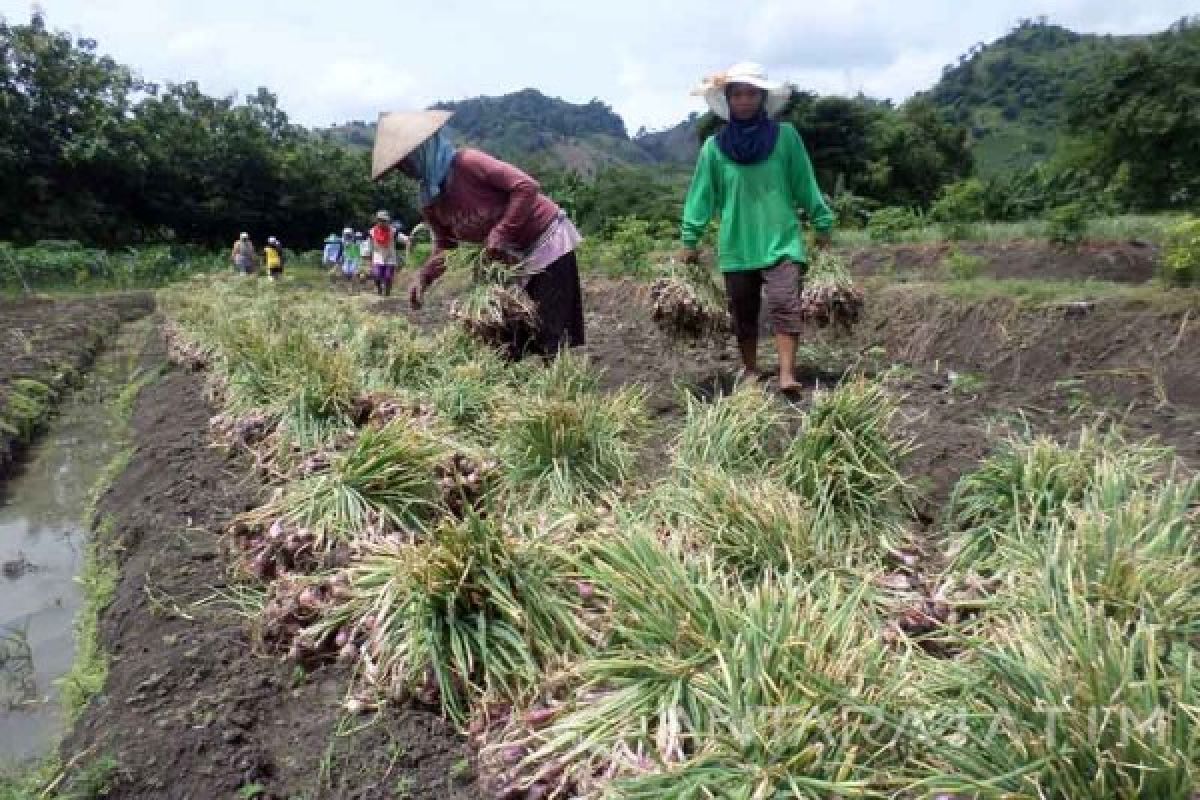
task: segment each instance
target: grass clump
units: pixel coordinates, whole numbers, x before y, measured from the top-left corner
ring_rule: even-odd
[[[817,391],[805,417],[802,430],[782,455],[782,479],[813,507],[817,524],[827,529],[822,535],[847,546],[867,536],[873,544],[884,540],[898,527],[908,487],[898,468],[912,445],[892,432],[896,405],[880,384],[857,378],[828,391]]]
[[[313,474],[290,483],[280,498],[258,513],[281,517],[291,523],[311,529],[324,549],[360,536],[373,526],[378,532],[420,529],[444,512],[436,468],[450,455],[450,449],[441,439],[401,418],[379,428],[361,429],[347,449],[332,456],[328,470]]]
[[[609,395],[585,394],[573,399],[565,399],[545,393],[518,400],[518,405],[503,413],[498,448],[509,488],[534,503],[550,499],[572,502],[582,501],[618,487],[631,477],[634,460],[634,447],[644,427],[643,393],[639,390],[627,389]]]
[[[485,752],[526,752],[518,771],[529,785],[549,773],[561,772],[579,795],[608,788],[617,797],[703,796],[702,788],[719,795],[822,797],[884,789],[889,779],[885,766],[895,766],[884,735],[872,742],[867,721],[888,695],[899,697],[903,662],[888,655],[873,634],[864,584],[851,591],[833,578],[806,583],[766,581],[750,588],[727,585],[703,561],[684,562],[652,536],[636,534],[603,541],[585,573],[612,602],[613,616],[607,646],[572,668],[580,683],[554,711],[553,721],[541,728],[517,723]]]
[[[728,395],[707,403],[689,394],[686,398],[686,419],[676,442],[674,461],[677,469],[685,471],[708,468],[716,468],[740,474],[766,471],[777,455],[776,444],[782,435],[782,416],[773,400],[760,388],[745,386]]]
[[[370,636],[366,648],[369,674],[381,685],[397,691],[418,690],[427,702],[437,702],[450,719],[462,725],[473,702],[517,700],[526,694],[550,662],[562,654],[580,652],[588,646],[582,632],[581,597],[568,560],[543,532],[472,515],[439,527],[429,539],[410,546],[384,542],[368,546],[367,555],[350,569],[355,606],[369,621]]]
[[[851,556],[843,545],[837,544],[827,551],[816,537],[819,531],[814,524],[812,511],[802,499],[772,480],[762,478],[736,477],[716,469],[694,472],[686,484],[674,488],[664,500],[666,523],[689,551],[711,554],[719,568],[747,580],[756,580],[766,573],[783,574],[798,570],[809,576]]]
[[[1150,797],[1189,800],[1195,788],[1200,752],[1200,681],[1195,650],[1165,651],[1157,627],[1145,624],[1127,625],[1076,596],[1056,599],[1048,614],[1022,614],[976,647],[972,655],[976,670],[961,703],[959,739],[946,742],[934,750],[923,787],[931,792],[985,798],[1034,797],[1061,800],[1084,798],[1131,800]]]
[[[1200,545],[1195,538],[1196,509],[1200,501],[1200,478],[1186,481],[1166,480],[1149,489],[1140,476],[1108,463],[1102,467],[1090,496],[1051,529],[1044,555],[1044,596],[1049,598],[1078,597],[1100,610],[1109,618],[1129,626],[1148,625],[1168,635],[1183,639],[1200,634]]]
[[[0,428],[21,441],[28,441],[38,429],[48,414],[55,392],[47,385],[31,378],[14,378],[6,388],[8,393],[0,397]]]
[[[956,562],[985,572],[1000,571],[1031,552],[1038,558],[1052,524],[1065,519],[1070,508],[1077,507],[1097,484],[1098,476],[1106,469],[1118,469],[1127,477],[1129,490],[1146,485],[1166,456],[1165,450],[1148,445],[1129,447],[1113,432],[1104,433],[1096,428],[1084,428],[1074,446],[1064,446],[1046,437],[1012,436],[975,471],[961,478],[948,503],[947,523],[956,533]]]
[[[1161,258],[1160,277],[1167,286],[1193,286],[1200,282],[1200,219],[1193,218],[1181,222],[1171,228],[1167,235]]]

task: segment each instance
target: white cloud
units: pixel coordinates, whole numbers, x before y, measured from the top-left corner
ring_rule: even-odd
[[[498,94],[531,86],[578,103],[597,97],[615,107],[631,130],[668,126],[704,104],[687,92],[702,75],[745,59],[762,61],[771,74],[823,92],[852,93],[859,90],[898,101],[935,82],[943,66],[978,41],[990,41],[1011,29],[1020,18],[1046,14],[1051,20],[1085,32],[1126,33],[1157,31],[1195,9],[1195,0],[997,0],[986,4],[954,0],[843,0],[821,4],[796,0],[748,0],[740,6],[714,0],[694,0],[685,6],[649,0],[605,0],[599,3],[565,3],[560,0],[511,0],[497,5],[473,0],[445,0],[419,6],[392,0],[348,0],[332,5],[322,0],[41,0],[51,25],[99,40],[100,48],[155,81],[195,80],[210,93],[250,92],[263,85],[275,92],[293,120],[314,126],[375,117],[379,111],[483,94]],[[15,22],[28,17],[27,0],[0,0],[0,12]]]

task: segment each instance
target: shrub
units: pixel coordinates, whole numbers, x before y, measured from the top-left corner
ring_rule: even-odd
[[[870,199],[845,191],[834,193],[829,200],[829,206],[836,216],[839,228],[850,229],[862,229],[871,216],[871,210],[874,204]]]
[[[958,240],[969,238],[974,233],[976,224],[985,220],[986,188],[978,178],[972,178],[946,186],[930,212],[931,217],[940,224],[948,238]]]
[[[1167,284],[1175,286],[1190,286],[1196,284],[1200,278],[1200,219],[1191,218],[1175,226],[1169,232],[1163,249],[1160,275]]]
[[[610,228],[609,237],[615,258],[624,270],[640,274],[649,267],[648,257],[654,246],[650,223],[637,217],[627,216],[614,220]]]
[[[948,276],[955,280],[971,280],[977,278],[981,273],[985,262],[982,257],[965,253],[957,248],[944,258],[942,265]]]
[[[1047,235],[1052,243],[1065,247],[1075,247],[1083,241],[1087,228],[1087,215],[1083,205],[1077,202],[1073,202],[1058,207],[1049,212],[1047,216]]]
[[[872,240],[884,242],[896,242],[901,240],[906,233],[920,227],[922,223],[922,218],[918,213],[908,208],[895,207],[883,208],[871,214],[867,226],[868,234]]]

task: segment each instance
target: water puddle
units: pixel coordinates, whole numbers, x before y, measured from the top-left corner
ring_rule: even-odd
[[[145,334],[143,325],[129,325],[103,350],[82,386],[70,393],[29,454],[18,474],[0,489],[0,765],[43,755],[55,746],[62,733],[62,710],[57,681],[70,670],[74,655],[74,618],[83,597],[74,579],[83,567],[88,531],[83,517],[90,493],[105,467],[124,444],[125,423],[114,401],[132,376]]]

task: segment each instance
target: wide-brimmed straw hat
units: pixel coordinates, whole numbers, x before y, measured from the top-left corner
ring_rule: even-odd
[[[453,115],[453,111],[431,110],[381,113],[378,120],[372,159],[372,179],[378,179],[397,165],[423,142],[443,127]]]
[[[727,86],[737,83],[746,84],[767,91],[765,108],[769,116],[775,116],[784,109],[793,92],[791,85],[781,82],[769,80],[765,70],[761,65],[751,62],[740,62],[719,73],[707,77],[690,94],[703,96],[711,111],[723,119],[729,120],[730,112],[725,92]]]

